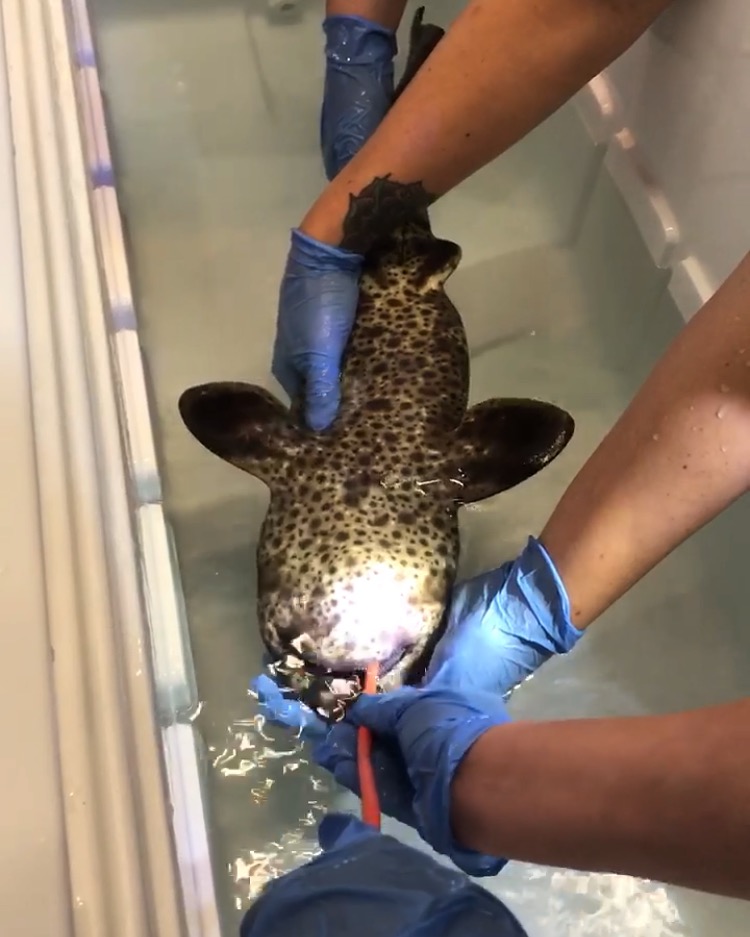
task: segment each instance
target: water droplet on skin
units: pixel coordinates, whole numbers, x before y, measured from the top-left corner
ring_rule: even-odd
[[[716,411],[716,416],[718,419],[722,419],[724,415],[724,409],[725,408],[721,407]]]

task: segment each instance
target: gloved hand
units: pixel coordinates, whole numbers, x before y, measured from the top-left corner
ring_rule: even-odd
[[[340,400],[339,378],[342,357],[354,322],[359,293],[359,277],[363,261],[360,255],[321,243],[295,229],[291,235],[291,245],[281,286],[272,367],[272,373],[292,399],[303,393],[305,418],[312,430],[319,431],[328,427],[336,416]]]
[[[358,16],[332,16],[324,20],[326,67],[323,105],[321,113],[320,136],[324,164],[327,178],[332,179],[355,154],[378,126],[391,104],[394,88],[394,57],[397,51],[395,34],[384,27]]]
[[[384,694],[360,696],[348,711],[345,721],[334,726],[314,748],[314,760],[332,773],[338,783],[359,794],[357,763],[357,726],[366,726],[373,731],[372,759],[382,811],[411,826],[439,853],[446,855],[463,871],[476,876],[494,875],[506,864],[506,860],[461,848],[454,839],[450,822],[450,799],[453,778],[463,758],[477,739],[491,728],[509,721],[502,699],[495,693],[459,693],[451,689],[429,687],[421,688],[408,687]]]
[[[239,937],[286,937],[293,933],[322,937],[354,934],[364,937],[528,937],[514,915],[495,897],[459,872],[438,864],[433,858],[371,828],[352,816],[331,813],[320,822],[318,834],[323,853],[305,865],[271,881],[243,918]]]
[[[546,550],[538,540],[529,536],[526,546],[517,559],[462,583],[454,594],[446,630],[435,650],[422,683],[432,685],[444,685],[460,690],[492,690],[505,695],[553,655],[570,651],[583,634],[571,624],[569,600],[564,586]]]
[[[279,687],[272,677],[264,673],[252,679],[250,683],[250,691],[258,696],[261,712],[272,724],[285,726],[298,732],[301,738],[308,741],[313,741],[324,737],[329,729],[328,724],[307,706],[291,696],[291,690]]]
[[[356,316],[362,256],[324,244],[294,229],[280,293],[272,372],[292,399],[303,393],[305,418],[312,430],[325,430],[335,418],[340,400],[339,384],[341,360]],[[393,93],[393,60],[396,50],[395,34],[384,27],[357,16],[335,16],[326,18],[323,25],[326,36],[326,75],[320,129],[322,153],[329,180],[351,159],[381,121],[390,105]]]
[[[582,634],[570,623],[570,605],[565,588],[547,552],[532,536],[517,559],[459,584],[454,591],[446,632],[437,645],[422,685],[505,694],[554,654],[570,651]],[[258,694],[266,714],[271,721],[304,731],[308,737],[325,734],[325,723],[302,703],[286,698],[270,678],[262,676],[250,684]]]

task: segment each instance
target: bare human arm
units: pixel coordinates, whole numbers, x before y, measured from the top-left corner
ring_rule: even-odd
[[[376,178],[389,174],[398,183],[419,183],[432,199],[446,193],[526,135],[623,52],[627,49],[673,0],[502,0],[471,0],[367,143],[325,189],[299,225],[303,233],[331,245],[348,246],[342,237],[350,196],[358,194]],[[381,0],[380,9],[387,10],[388,2]]]
[[[394,31],[398,28],[406,5],[407,0],[326,0],[326,16],[358,16],[383,26]]]
[[[340,365],[355,316],[362,257],[379,237],[489,162],[531,130],[633,42],[671,0],[473,0],[434,48],[441,31],[428,23],[414,30],[406,76],[412,79],[392,103],[393,33],[376,24],[367,29],[353,20],[326,19],[326,82],[321,118],[321,148],[328,185],[291,236],[289,253],[280,289],[272,372],[290,396],[303,395],[308,426],[319,432],[330,426],[340,403]],[[404,7],[369,0],[329,0],[327,11],[368,13],[394,22]],[[362,72],[362,101],[356,88],[359,63],[348,62],[348,33],[364,43],[357,54],[370,69]],[[334,267],[333,276],[319,276]]]
[[[472,746],[458,770],[452,785],[451,820],[455,837],[464,847],[495,855],[556,866],[633,875],[731,897],[750,899],[750,699],[699,710],[662,716],[509,723],[489,730]]]
[[[571,600],[573,625],[585,628],[667,554],[746,491],[750,474],[750,319],[750,261],[746,258],[706,307],[683,330],[626,411],[578,475],[552,515],[540,538],[558,570]],[[539,0],[506,0],[501,4],[475,0],[455,23],[370,140],[324,192],[303,223],[315,238],[341,240],[343,205],[358,186],[370,183],[377,174],[392,172],[397,180],[422,180],[427,191],[441,194],[522,136],[634,40],[668,4],[668,0]]]
[[[570,599],[573,624],[584,629],[673,549],[747,491],[750,484],[750,257],[749,253],[716,293],[679,333],[619,420],[578,473],[551,516],[540,537],[563,580]]]
[[[750,699],[699,710],[664,716],[509,724],[489,731],[469,751],[453,785],[452,819],[457,839],[466,847],[518,859],[594,871],[618,872],[750,900]],[[569,591],[574,624],[583,629],[673,549],[747,491],[750,481],[750,257],[749,253],[703,309],[681,330],[620,419],[570,485],[540,536]]]
[[[671,346],[626,411],[572,483],[540,536],[565,584],[571,603],[573,624],[584,629],[674,548],[747,490],[750,475],[750,262],[747,257]],[[531,4],[523,0],[505,0],[502,5],[474,0],[454,24],[365,147],[324,193],[303,222],[317,238],[341,239],[341,210],[336,204],[379,173],[392,172],[397,180],[422,180],[427,192],[442,193],[517,140],[632,42],[669,3],[665,0],[553,0]]]

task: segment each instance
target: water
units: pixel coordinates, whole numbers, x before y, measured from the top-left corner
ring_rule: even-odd
[[[267,497],[263,485],[203,452],[177,418],[176,398],[190,384],[213,379],[242,379],[274,386],[269,373],[276,295],[289,233],[324,182],[317,146],[318,98],[322,75],[320,2],[268,15],[266,3],[195,0],[91,0],[107,99],[145,352],[152,382],[169,515],[175,529],[202,706],[196,721],[205,742],[218,884],[227,934],[235,934],[240,917],[264,882],[314,854],[316,821],[329,806],[354,808],[354,802],[311,766],[304,745],[262,724],[246,686],[261,661],[254,616],[254,548]],[[575,414],[578,429],[570,447],[553,465],[521,487],[463,513],[462,575],[490,567],[516,554],[529,532],[538,532],[571,477],[612,423],[681,322],[607,177],[592,182],[592,154],[568,107],[511,152],[435,206],[436,230],[462,244],[465,259],[448,286],[465,320],[472,350],[472,402],[500,394],[530,394],[555,401]],[[747,504],[739,504],[678,550],[600,621],[570,658],[553,662],[514,695],[513,712],[535,717],[655,712],[729,699],[750,687],[750,653],[740,561],[750,548]],[[514,863],[493,884],[535,937],[604,937],[611,934],[656,937],[744,937],[750,930],[749,906],[617,876],[585,874]],[[429,13],[443,23],[458,4],[434,2]]]

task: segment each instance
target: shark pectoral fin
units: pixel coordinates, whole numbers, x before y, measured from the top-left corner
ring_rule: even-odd
[[[205,448],[222,459],[258,478],[268,484],[296,453],[301,445],[301,436],[292,422],[288,410],[270,393],[261,387],[238,382],[212,382],[190,388],[181,395],[178,406],[182,418],[188,430]]]
[[[416,285],[418,289],[428,290],[441,288],[445,282],[459,265],[462,254],[461,248],[453,242],[448,240],[430,237],[425,239],[421,252],[422,256],[419,267],[416,273]]]
[[[557,457],[569,442],[574,432],[574,419],[565,411],[550,403],[524,398],[489,399],[470,408],[456,433],[453,452],[450,460],[452,480],[455,487],[457,501],[466,504],[479,501],[511,488],[535,474]]]

